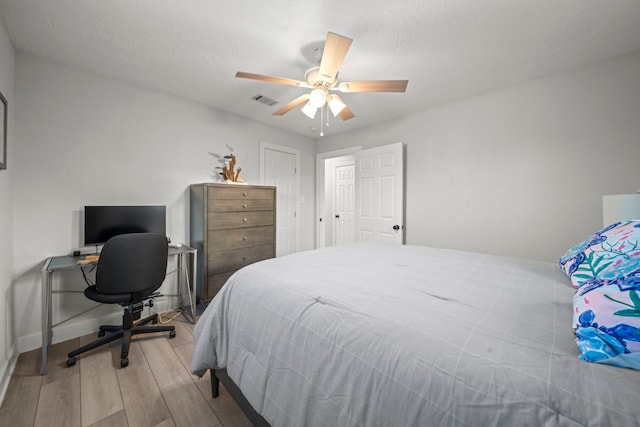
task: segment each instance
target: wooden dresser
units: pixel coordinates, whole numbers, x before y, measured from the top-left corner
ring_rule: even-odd
[[[262,260],[275,257],[276,215],[276,187],[245,185],[204,183],[190,185],[190,246],[196,248],[198,257],[196,283],[198,295],[206,301],[211,300],[230,276],[237,270],[244,266]]]

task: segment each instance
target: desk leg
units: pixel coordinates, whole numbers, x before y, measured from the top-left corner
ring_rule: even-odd
[[[179,254],[178,263],[179,277],[180,293],[183,299],[184,296],[183,279],[186,284],[186,288],[189,299],[192,317],[192,323],[195,324],[196,310],[195,301],[196,303],[196,290],[192,283],[189,276],[189,272],[185,266],[184,256],[188,254],[192,257],[191,267],[190,268],[192,277],[195,277],[195,262],[196,258],[195,254],[191,254],[183,252]],[[184,301],[182,301],[182,305],[184,308]]]
[[[188,283],[190,284],[192,294],[191,299],[192,319],[192,323],[196,324],[196,308],[197,298],[196,279],[197,269],[196,271],[197,265],[197,250],[194,249],[192,253],[190,254],[191,258],[191,279]]]
[[[42,344],[41,375],[47,375],[47,368],[48,352],[49,352],[52,339],[52,330],[51,326],[52,318],[52,272],[48,270],[50,259],[48,259],[42,269],[41,283],[42,293]]]

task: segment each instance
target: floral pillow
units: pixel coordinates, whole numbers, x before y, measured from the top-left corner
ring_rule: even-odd
[[[578,290],[574,296],[574,324],[577,345],[581,353],[580,359],[591,362],[601,362],[611,359],[632,355],[636,360],[640,360],[640,287],[633,289],[624,289],[616,284],[605,285],[581,294]]]
[[[560,260],[560,267],[570,277],[573,287],[583,292],[608,284],[632,285],[640,280],[640,219],[615,223],[597,232],[586,240],[570,249]]]
[[[599,231],[583,242],[568,251],[560,260],[560,266],[569,276],[573,285],[576,290],[573,303],[574,315],[573,325],[576,333],[576,342],[581,353],[580,358],[584,360],[640,369],[640,220],[617,222]]]

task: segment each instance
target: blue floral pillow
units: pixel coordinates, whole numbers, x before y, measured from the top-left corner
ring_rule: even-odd
[[[580,358],[585,361],[596,362],[626,354],[635,353],[640,357],[640,292],[636,289],[627,289],[614,284],[600,287],[583,293],[577,291],[574,296],[574,327],[576,335],[576,342],[581,353]]]
[[[573,303],[576,340],[582,360],[640,369],[640,220],[619,222],[603,229],[570,250],[560,260],[560,266],[569,276],[576,290]]]
[[[560,260],[560,267],[570,278],[573,286],[577,289],[586,286],[590,289],[619,281],[627,282],[637,280],[638,270],[640,266],[640,219],[615,223],[597,232],[584,241],[570,249]]]

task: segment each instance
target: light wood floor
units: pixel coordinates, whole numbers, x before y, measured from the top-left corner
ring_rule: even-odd
[[[0,411],[0,426],[150,426],[166,427],[173,426],[210,426],[233,427],[251,425],[221,384],[219,398],[211,398],[209,374],[202,378],[191,375],[189,369],[193,346],[192,332],[194,324],[180,315],[171,322],[176,328],[176,337],[168,340],[168,333],[136,336],[131,343],[128,367],[120,369],[120,340],[79,356],[75,367],[66,367],[66,353],[95,339],[96,333],[53,345],[48,362],[48,375],[40,376],[41,350],[37,349],[20,355]]]

